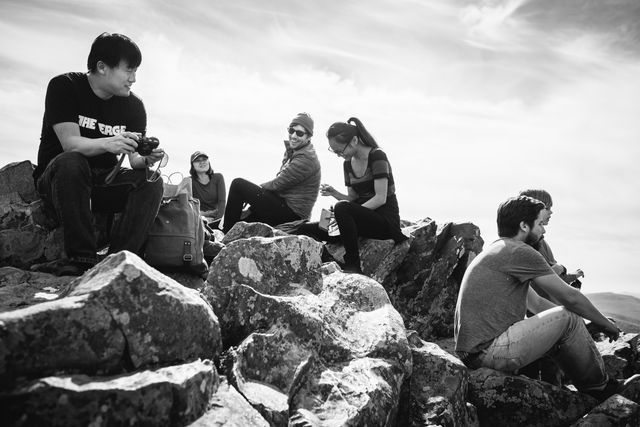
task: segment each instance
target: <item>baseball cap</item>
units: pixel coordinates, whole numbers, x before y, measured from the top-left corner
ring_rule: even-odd
[[[199,157],[204,157],[208,159],[210,157],[205,153],[200,151],[196,151],[191,155],[191,159],[190,162],[192,163]]]

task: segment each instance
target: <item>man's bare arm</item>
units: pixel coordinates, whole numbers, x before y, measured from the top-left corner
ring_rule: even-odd
[[[61,143],[63,151],[78,152],[88,157],[96,156],[108,152],[116,154],[124,153],[129,154],[134,153],[137,147],[137,134],[130,132],[124,132],[113,136],[93,139],[81,136],[79,127],[77,123],[67,122],[53,124],[53,129]]]
[[[616,339],[619,335],[620,331],[615,324],[608,319],[578,290],[568,285],[555,274],[550,274],[534,279],[534,283],[556,300],[560,304],[564,306],[569,310],[578,315],[585,318],[602,327],[604,333],[611,339]]]
[[[535,314],[537,314],[543,311],[556,307],[556,305],[547,299],[542,297],[530,286],[528,291],[527,298],[527,309]]]

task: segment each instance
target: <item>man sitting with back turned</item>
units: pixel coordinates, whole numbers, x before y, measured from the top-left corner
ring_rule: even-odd
[[[620,332],[616,325],[600,313],[582,293],[563,282],[540,254],[529,245],[538,241],[545,231],[543,226],[545,205],[537,200],[524,196],[509,199],[499,207],[497,218],[499,239],[487,247],[468,267],[463,278],[456,306],[454,329],[457,354],[466,365],[472,368],[486,367],[502,371],[514,372],[546,354],[553,357],[579,390],[602,400],[617,391],[624,385],[620,380],[610,380],[605,371],[603,360],[585,326],[582,316],[598,325],[610,339],[617,339]],[[559,307],[539,296],[529,285],[530,280],[563,305]],[[534,317],[524,318],[527,308],[534,313]]]
[[[110,252],[125,250],[140,253],[161,202],[163,190],[162,182],[157,173],[153,174],[146,168],[164,158],[164,152],[159,148],[142,151],[142,155],[136,152],[140,138],[146,131],[147,118],[144,106],[140,98],[131,93],[131,86],[136,80],[136,72],[142,57],[138,46],[128,37],[118,34],[102,33],[92,44],[87,63],[88,73],[75,72],[59,75],[51,80],[47,89],[41,139],[38,154],[38,165],[34,172],[37,190],[45,201],[52,205],[63,227],[65,249],[68,259],[33,268],[61,275],[79,275],[97,262],[97,244],[94,232],[92,212],[123,213],[111,234]],[[119,168],[118,155],[128,154],[132,169]]]

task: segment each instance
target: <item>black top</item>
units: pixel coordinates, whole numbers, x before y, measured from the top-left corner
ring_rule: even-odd
[[[391,167],[386,155],[381,149],[376,148],[369,151],[367,168],[361,177],[356,176],[349,160],[345,161],[343,165],[345,185],[352,188],[356,192],[358,196],[354,202],[361,205],[375,196],[375,179],[387,178],[387,198],[385,204],[374,210],[386,220],[392,235],[392,238],[398,243],[405,240],[406,236],[401,232],[400,223],[399,208],[397,198],[395,194],[395,185]]]
[[[100,138],[115,135],[124,131],[145,133],[147,122],[146,113],[142,100],[133,93],[126,97],[114,96],[107,100],[100,99],[90,87],[87,74],[76,72],[71,72],[54,77],[49,83],[45,100],[45,110],[43,120],[40,144],[38,154],[38,165],[33,173],[36,179],[40,176],[50,161],[63,151],[61,144],[53,129],[53,125],[65,122],[78,123],[81,136],[89,138]],[[112,153],[106,153],[88,158],[92,168],[111,168],[117,163],[117,155]]]

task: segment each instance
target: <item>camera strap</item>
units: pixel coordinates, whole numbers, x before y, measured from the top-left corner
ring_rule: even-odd
[[[126,154],[122,153],[117,163],[105,179],[105,184],[110,184],[115,178],[120,169]]]

